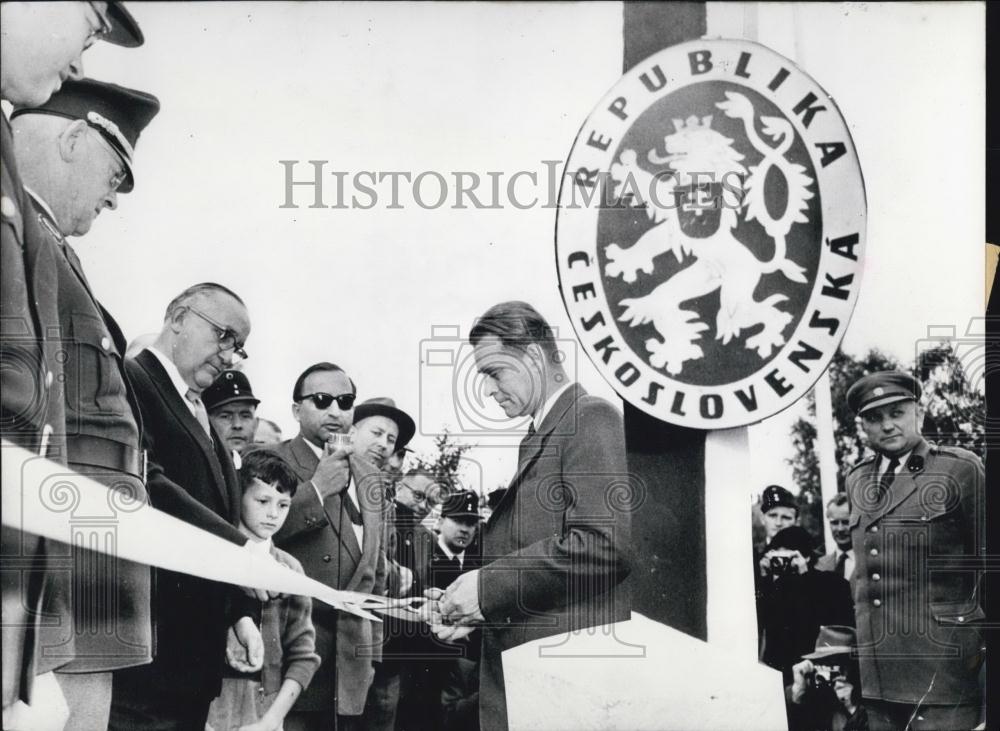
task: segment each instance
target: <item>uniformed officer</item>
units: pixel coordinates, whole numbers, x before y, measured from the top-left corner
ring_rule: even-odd
[[[58,318],[45,326],[61,335],[66,419],[66,460],[70,467],[114,489],[120,496],[108,500],[108,514],[88,517],[77,529],[81,545],[113,541],[118,508],[146,499],[138,406],[125,374],[123,358],[126,342],[116,322],[100,304],[85,275],[80,261],[66,237],[84,235],[102,209],[117,207],[117,193],[133,189],[133,149],[140,133],[159,110],[159,102],[150,95],[97,80],[70,80],[41,107],[16,107],[12,115],[14,143],[32,215],[45,238],[41,246],[54,250],[58,295]],[[46,654],[58,655],[65,644],[75,643],[76,657],[58,670],[57,677],[71,711],[68,729],[105,728],[111,703],[112,670],[150,663],[153,650],[150,610],[150,574],[148,566],[112,559],[77,548],[74,552],[73,603],[76,609],[74,624],[47,629],[43,638]]]
[[[0,179],[0,263],[2,302],[0,312],[0,432],[5,440],[58,460],[65,460],[61,442],[65,429],[61,360],[58,340],[48,334],[45,324],[56,321],[56,252],[42,245],[44,237],[35,217],[26,214],[29,206],[18,172],[9,122],[4,112],[0,126]],[[3,727],[10,729],[55,727],[67,707],[50,671],[72,659],[73,647],[68,643],[58,655],[42,654],[38,645],[41,623],[69,625],[69,571],[38,569],[62,560],[63,547],[3,526],[3,677]],[[0,9],[3,42],[0,46],[0,97],[18,106],[43,104],[65,79],[82,75],[81,54],[98,39],[128,47],[140,46],[144,39],[134,19],[119,2],[2,2]]]
[[[236,370],[225,370],[202,394],[202,399],[212,424],[219,436],[233,453],[234,466],[240,468],[240,455],[245,449],[253,444],[257,426],[256,409],[260,402],[254,395],[248,378],[243,372]]]
[[[850,521],[855,558],[855,600],[862,687],[872,729],[970,729],[979,724],[982,700],[977,678],[984,655],[982,634],[977,626],[983,619],[977,562],[984,545],[984,469],[979,457],[964,449],[936,446],[922,439],[921,385],[909,374],[894,371],[873,373],[858,380],[847,393],[848,405],[857,414],[873,455],[856,466],[847,476],[847,490],[853,506]]]

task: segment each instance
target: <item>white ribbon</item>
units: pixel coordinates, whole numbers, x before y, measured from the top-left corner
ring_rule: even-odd
[[[114,544],[87,545],[94,550],[144,564],[239,586],[312,597],[343,611],[374,621],[382,621],[361,607],[375,609],[387,604],[386,598],[367,594],[336,590],[280,564],[269,556],[263,556],[221,538],[94,481],[64,466],[2,440],[2,521],[4,525],[72,545],[74,531],[91,525],[95,516],[110,516],[101,523],[114,522]]]

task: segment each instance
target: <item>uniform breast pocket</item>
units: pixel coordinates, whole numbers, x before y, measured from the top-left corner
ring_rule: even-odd
[[[127,405],[125,384],[121,372],[117,350],[102,320],[88,315],[75,313],[71,317],[71,339],[66,348],[68,361],[65,366],[66,380],[66,397],[68,408],[87,413],[116,413],[121,410],[123,405]]]

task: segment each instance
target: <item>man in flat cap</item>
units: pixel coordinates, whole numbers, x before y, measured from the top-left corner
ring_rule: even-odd
[[[0,246],[2,281],[0,349],[2,436],[17,445],[63,462],[62,439],[66,431],[61,358],[61,344],[50,330],[59,318],[56,309],[56,265],[58,253],[45,244],[45,234],[32,214],[18,169],[9,121],[4,112],[0,124]],[[51,671],[73,659],[74,647],[69,640],[58,653],[42,653],[41,625],[71,626],[70,573],[64,570],[42,572],[37,569],[66,554],[65,548],[4,526],[2,530],[3,553],[7,562],[3,576],[3,727],[8,728],[43,728],[67,708]],[[120,3],[90,2],[5,2],[0,5],[0,98],[15,105],[31,106],[45,103],[66,79],[82,76],[81,53],[100,39],[130,48],[143,44],[139,27]],[[20,558],[32,566],[33,581],[24,581],[21,572],[12,568]],[[36,676],[40,676],[41,693],[33,699]]]
[[[981,693],[977,678],[984,659],[979,557],[985,544],[984,507],[984,466],[978,457],[967,450],[930,444],[922,436],[921,384],[907,373],[892,371],[869,374],[852,385],[846,396],[874,453],[847,474],[847,491],[852,504],[850,523],[855,559],[855,600],[862,687],[872,729],[968,729],[981,721]]]
[[[248,378],[243,372],[236,370],[225,370],[202,394],[202,399],[213,427],[226,445],[233,453],[235,466],[240,467],[239,456],[253,443],[257,426],[256,409],[260,402],[254,395]]]
[[[58,326],[65,354],[64,371],[67,464],[139,502],[146,500],[139,408],[124,369],[125,338],[115,320],[101,305],[67,236],[84,236],[101,210],[117,206],[117,193],[133,189],[132,156],[136,138],[160,108],[157,99],[149,94],[90,79],[68,80],[45,104],[35,107],[16,107],[12,115],[14,142],[33,218],[37,220],[48,248],[55,251],[58,303]],[[150,624],[149,568],[118,559],[109,565],[77,547],[76,565],[91,572],[75,579],[74,603],[97,603],[97,612],[77,612],[75,631],[77,658],[61,668],[58,679],[72,711],[68,728],[87,729],[107,725],[111,699],[111,671],[152,661],[152,638]],[[73,626],[48,629],[52,646],[65,645]]]
[[[412,418],[396,406],[392,398],[376,397],[365,401],[355,407],[351,433],[354,453],[369,461],[381,470],[385,468],[392,455],[407,444],[415,434],[415,424]],[[382,658],[383,642],[391,640],[395,624],[391,627],[381,626],[375,627],[374,640],[379,645],[373,656],[375,676],[367,698],[362,721],[366,729],[390,731],[394,729],[400,690],[400,664],[394,660]],[[386,590],[391,597],[405,596],[413,584],[413,571],[389,557],[391,537],[389,529],[394,523],[394,515],[388,495],[383,495],[386,512],[382,519],[386,557]]]

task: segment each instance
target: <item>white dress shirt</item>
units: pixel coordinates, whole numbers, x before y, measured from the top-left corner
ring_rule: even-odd
[[[533,417],[532,422],[534,429],[537,430],[539,426],[551,409],[558,398],[569,388],[573,385],[573,381],[569,381],[552,393],[546,400],[537,414]]]
[[[452,552],[444,541],[443,537],[439,533],[438,538],[438,545],[449,559],[457,558],[461,569],[464,569],[464,550],[461,552],[456,554]]]
[[[155,347],[151,345],[145,348],[155,356],[163,366],[183,402],[196,419],[197,415],[195,404],[188,399],[187,394],[191,389],[185,381],[173,361]]]

